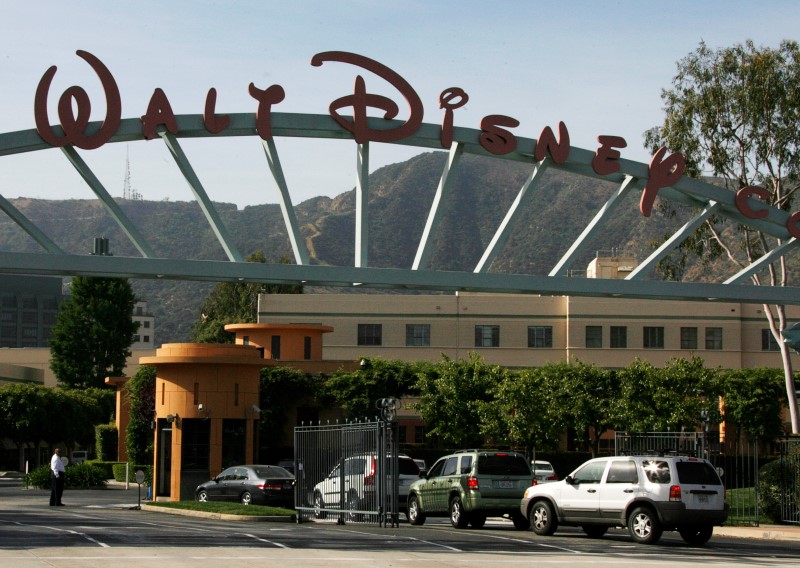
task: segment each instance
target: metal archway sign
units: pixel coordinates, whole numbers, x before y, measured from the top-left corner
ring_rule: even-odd
[[[508,115],[484,116],[478,129],[454,127],[454,114],[469,98],[461,88],[448,88],[438,98],[444,116],[441,126],[423,122],[422,103],[411,85],[397,73],[375,60],[347,52],[323,52],[312,57],[312,66],[334,61],[367,70],[392,86],[407,101],[409,118],[397,121],[399,106],[390,98],[368,92],[363,76],[357,75],[353,92],[331,102],[328,115],[272,112],[285,96],[280,84],[261,89],[250,83],[249,92],[256,104],[255,113],[223,114],[216,113],[216,90],[209,89],[203,114],[175,115],[164,92],[156,88],[143,117],[122,119],[120,94],[112,74],[98,58],[87,52],[77,51],[99,77],[106,96],[106,120],[90,122],[89,97],[81,87],[69,87],[58,101],[59,126],[52,126],[47,110],[50,86],[57,69],[53,66],[43,74],[34,100],[36,129],[0,134],[0,156],[59,148],[141,254],[137,257],[68,254],[0,194],[0,209],[41,246],[42,253],[0,252],[0,274],[70,275],[217,281],[232,281],[431,290],[724,301],[750,303],[800,304],[800,289],[792,287],[749,286],[749,277],[797,248],[800,231],[800,212],[788,212],[766,205],[767,190],[753,185],[736,193],[684,176],[683,156],[660,149],[648,165],[623,159],[619,150],[627,145],[623,138],[600,135],[595,152],[569,146],[569,131],[563,122],[557,126],[558,136],[546,125],[537,139],[519,137],[510,131],[520,123]],[[123,212],[77,151],[89,151],[110,143],[141,141],[161,138],[187,182],[226,255],[227,261],[158,258],[138,228]],[[262,145],[276,185],[295,264],[245,263],[179,142],[182,138],[227,137],[250,137]],[[300,232],[275,141],[281,137],[355,140],[357,155],[355,262],[353,266],[312,265]],[[375,268],[368,267],[369,144],[375,142],[449,151],[411,267]],[[478,262],[471,271],[441,271],[427,269],[434,235],[442,215],[442,197],[450,191],[452,175],[465,153],[530,164],[530,173]],[[550,168],[615,183],[619,186],[545,276],[491,273],[488,269],[505,244],[519,213],[533,199],[544,172]],[[656,196],[695,208],[698,212],[623,280],[569,278],[566,274],[579,255],[586,250],[629,193],[640,194],[640,212],[648,217]],[[672,251],[711,215],[721,216],[774,237],[778,245],[755,262],[719,283],[677,282],[644,279]],[[383,111],[383,117],[366,116],[369,110]],[[347,107],[353,114],[339,112]]]

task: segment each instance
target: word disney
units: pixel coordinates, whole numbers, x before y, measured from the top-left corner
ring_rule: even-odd
[[[376,75],[387,82],[402,95],[409,107],[409,116],[399,127],[378,129],[369,128],[366,111],[373,108],[384,112],[383,119],[394,119],[400,113],[397,103],[385,96],[367,92],[365,80],[360,74],[356,77],[353,93],[339,98],[329,104],[329,115],[343,128],[352,134],[356,143],[377,142],[396,142],[413,135],[422,124],[424,112],[422,102],[413,87],[396,72],[375,60],[349,52],[329,51],[313,55],[311,66],[320,66],[326,62],[340,62],[359,67]],[[46,143],[58,147],[69,145],[88,150],[99,148],[113,137],[121,123],[121,99],[117,83],[108,69],[98,58],[88,52],[79,50],[76,54],[86,61],[98,76],[106,96],[106,117],[99,129],[91,133],[87,132],[91,110],[90,98],[82,87],[72,86],[61,95],[57,107],[63,135],[57,134],[50,125],[47,103],[51,84],[57,69],[53,65],[43,74],[36,91],[34,109],[37,133]],[[650,216],[658,191],[677,182],[685,172],[684,158],[679,152],[667,156],[666,148],[660,148],[649,163],[649,177],[641,195],[640,210],[644,216]],[[479,144],[487,151],[496,155],[509,154],[517,149],[517,137],[507,129],[519,126],[519,120],[503,115],[487,115],[480,122]],[[172,134],[178,134],[179,129],[176,118],[166,94],[161,88],[156,88],[141,119],[143,137],[148,140],[157,138],[159,126]],[[548,158],[558,165],[568,159],[570,151],[569,133],[565,124],[560,121],[557,136],[549,126],[544,128],[530,151],[537,162]],[[247,90],[257,103],[255,132],[264,140],[272,139],[271,115],[273,106],[285,100],[285,90],[278,84],[261,90],[251,82]],[[597,175],[609,175],[620,170],[620,149],[627,146],[626,139],[616,136],[599,135],[599,146],[590,164]],[[452,146],[454,115],[456,110],[464,106],[470,99],[465,91],[456,87],[444,89],[439,97],[439,107],[444,111],[440,139],[441,147],[448,150]],[[223,133],[230,125],[230,116],[216,113],[217,91],[210,87],[206,97],[203,119],[204,129],[213,134]],[[757,186],[748,186],[737,193],[735,205],[743,215],[750,218],[762,218],[768,214],[767,210],[753,208],[748,200],[753,197],[765,200],[770,196],[767,190]],[[786,224],[791,235],[800,239],[800,213],[794,213]],[[352,116],[343,116],[339,111],[345,108],[352,109]]]

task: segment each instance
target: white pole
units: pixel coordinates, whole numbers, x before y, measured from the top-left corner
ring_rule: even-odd
[[[126,476],[125,474],[126,482],[126,490],[130,489],[129,488],[129,478],[130,462],[126,462]]]

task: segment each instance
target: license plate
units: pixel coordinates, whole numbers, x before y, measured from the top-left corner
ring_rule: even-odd
[[[512,481],[499,481],[499,485],[498,483],[499,488],[504,489],[512,489],[514,485]]]
[[[699,504],[700,503],[708,503],[708,495],[702,494],[698,495],[697,495]]]

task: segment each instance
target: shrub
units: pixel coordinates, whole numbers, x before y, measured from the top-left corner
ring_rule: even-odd
[[[115,461],[118,456],[118,432],[115,424],[100,424],[95,427],[97,458],[102,461]]]
[[[84,462],[92,465],[97,468],[101,471],[105,479],[110,479],[114,478],[114,474],[113,467],[120,462],[112,461],[91,460]]]
[[[145,479],[142,485],[150,486],[152,478],[152,466],[146,465],[136,465],[130,464],[130,483],[135,483],[135,475],[136,471],[141,470],[145,473]],[[126,463],[118,463],[113,465],[113,476],[116,481],[123,482],[125,481],[126,467]]]
[[[766,515],[774,522],[778,523],[782,522],[781,501],[782,497],[781,490],[781,476],[786,480],[796,480],[800,472],[800,454],[793,453],[786,457],[782,467],[781,460],[775,460],[761,467],[759,471],[759,507],[760,513]],[[787,483],[784,505],[790,509],[791,516],[792,510],[796,510],[800,501],[800,488],[795,484]]]
[[[70,465],[66,467],[65,482],[65,488],[87,488],[105,485],[105,479],[103,469],[91,463],[85,462],[81,464]],[[26,477],[26,484],[35,487],[43,489],[49,489],[51,484],[49,465],[43,465],[30,472]]]

